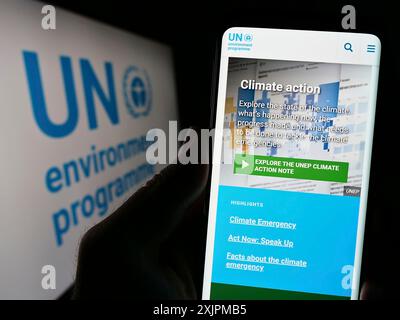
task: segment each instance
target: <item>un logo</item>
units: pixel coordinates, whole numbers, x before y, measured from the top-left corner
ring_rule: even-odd
[[[134,66],[130,66],[125,72],[123,80],[123,85],[124,97],[127,108],[129,113],[135,118],[142,116],[146,116],[150,113],[152,99],[152,95],[150,83],[148,75],[145,70],[139,68]]]

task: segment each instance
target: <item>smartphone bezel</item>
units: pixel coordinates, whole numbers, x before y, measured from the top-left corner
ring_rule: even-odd
[[[298,59],[288,59],[287,55],[281,60],[362,64],[371,65],[371,88],[369,106],[370,114],[367,125],[367,132],[363,162],[364,160],[362,187],[360,198],[360,203],[355,256],[353,274],[351,299],[358,299],[365,226],[370,169],[377,94],[380,52],[380,41],[375,35],[355,33],[293,30],[234,27],[226,30],[223,35],[218,47],[219,56],[214,65],[213,88],[218,88],[211,97],[212,109],[211,126],[216,128],[212,156],[214,160],[210,174],[210,196],[209,196],[207,237],[202,299],[210,299],[212,274],[212,269],[216,220],[219,181],[220,177],[220,162],[214,159],[221,159],[223,122],[229,57],[238,57],[277,60],[267,56],[263,57],[252,54],[245,56],[241,54],[227,54],[226,44],[228,33],[233,32],[259,35],[264,32],[272,33],[278,40],[280,35],[298,41],[303,37],[309,39],[315,37],[315,41],[322,39],[328,40],[336,37],[340,39],[351,39],[358,45],[368,40],[378,44],[378,48],[375,61],[371,63],[369,57],[360,62],[353,58],[345,62],[332,60],[339,60],[342,53],[338,51],[332,53],[328,59],[315,60],[310,57],[304,60],[304,55]]]

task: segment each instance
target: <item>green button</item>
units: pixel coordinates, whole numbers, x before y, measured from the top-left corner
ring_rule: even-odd
[[[235,154],[234,171],[235,174],[242,174],[262,176],[280,177],[287,178],[313,180],[321,181],[340,182],[344,183],[347,182],[348,176],[348,163],[342,162],[304,159],[264,156],[257,155]]]

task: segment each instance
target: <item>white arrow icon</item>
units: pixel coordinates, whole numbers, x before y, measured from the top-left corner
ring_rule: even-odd
[[[249,163],[244,160],[242,160],[242,165],[241,169],[243,169],[249,166]]]

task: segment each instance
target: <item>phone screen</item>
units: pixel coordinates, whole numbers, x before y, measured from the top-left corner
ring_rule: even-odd
[[[203,299],[357,299],[358,295],[372,144],[381,42],[376,36],[365,34],[248,28],[231,28],[225,32],[222,39],[211,186],[207,243],[203,295]]]

